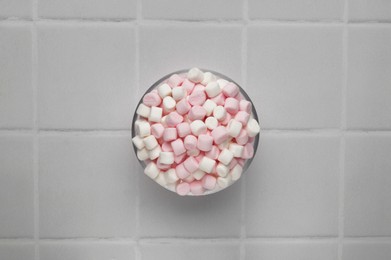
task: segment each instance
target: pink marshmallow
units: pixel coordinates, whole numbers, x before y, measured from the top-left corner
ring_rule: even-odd
[[[183,82],[181,86],[188,92],[186,93],[191,93],[195,85],[196,84],[192,82],[186,78]]]
[[[162,101],[161,97],[155,92],[149,92],[151,93],[147,93],[143,98],[143,103],[148,106],[150,107],[154,106],[156,107],[160,105]]]
[[[164,142],[163,141],[162,146],[161,148],[163,152],[173,152],[172,146],[171,146],[170,142]]]
[[[189,97],[188,102],[192,105],[202,105],[206,100],[206,95],[204,91],[198,90],[197,91],[193,91]]]
[[[186,99],[187,98],[183,98],[183,99],[179,101],[176,105],[177,114],[178,112],[180,115],[184,115],[185,114],[191,109],[191,105],[189,103]]]
[[[236,137],[235,138],[236,142],[241,145],[245,145],[248,141],[249,137],[246,130],[242,128],[238,136]]]
[[[198,168],[199,164],[196,159],[192,156],[189,157],[185,160],[183,164],[187,171],[191,173],[195,172]]]
[[[185,153],[182,154],[174,156],[174,162],[177,164],[179,164],[183,162],[185,158],[186,159],[187,158],[187,154]]]
[[[184,179],[182,180],[188,183],[190,183],[194,181],[195,179],[193,175],[191,173],[191,175]]]
[[[185,182],[183,182],[181,183],[176,186],[176,190],[177,194],[182,195],[180,196],[184,196],[187,195],[190,191],[190,184]]]
[[[254,155],[254,149],[252,144],[251,143],[247,143],[244,147],[243,153],[242,154],[242,158],[245,159],[249,159],[253,157]]]
[[[160,160],[157,160],[156,164],[159,169],[163,170],[167,170],[171,168],[171,164],[163,164],[158,161]]]
[[[164,126],[162,124],[158,123],[151,125],[151,132],[154,137],[158,139],[162,137],[163,135],[164,130]]]
[[[197,146],[197,138],[193,135],[187,135],[184,140],[184,145],[185,147],[188,151],[195,150]]]
[[[244,111],[250,114],[251,114],[252,106],[251,102],[250,102],[246,100],[241,100],[239,103],[239,107],[241,111]]]
[[[190,183],[190,191],[195,195],[202,195],[204,193],[204,189],[202,185],[202,182],[200,181],[192,181],[194,182]]]
[[[247,160],[237,158],[236,161],[237,159],[238,164],[242,167],[244,167],[244,165],[246,161]]]
[[[185,168],[183,163],[182,163],[178,165],[177,165],[175,169],[176,171],[176,176],[177,174],[178,178],[183,179],[188,178],[186,177],[190,176],[190,172],[185,169],[187,168]]]
[[[205,155],[203,152],[199,152],[201,153],[197,156],[195,158],[199,163]]]
[[[205,86],[201,84],[196,84],[192,91],[192,92],[199,91],[205,91]]]
[[[239,89],[237,85],[231,82],[230,82],[224,86],[222,90],[223,94],[227,97],[234,97],[239,93]]]
[[[190,110],[188,114],[188,118],[192,121],[197,120],[203,120],[206,115],[206,110],[202,106],[196,105],[190,109]]]
[[[174,111],[170,113],[169,113],[166,118],[166,122],[167,126],[171,127],[175,127],[175,126],[183,121],[183,116]]]
[[[216,179],[214,176],[207,174],[205,175],[204,176],[201,181],[202,183],[203,188],[210,190],[214,189],[216,185],[217,180]]]
[[[224,107],[228,113],[234,115],[238,112],[239,108],[239,101],[237,99],[230,97],[228,97],[225,101]]]
[[[227,113],[226,116],[222,122],[221,120],[221,124],[223,125],[227,125],[232,118],[231,114],[229,113]]]
[[[246,125],[250,117],[250,114],[245,111],[238,111],[234,118],[236,120],[240,122],[244,126]]]
[[[230,170],[231,169],[236,166],[238,162],[237,162],[236,158],[233,158],[230,163],[229,166]]]
[[[172,149],[175,155],[179,155],[185,153],[186,151],[186,147],[185,149],[184,144],[182,140],[182,139],[179,138],[171,142]]]
[[[224,106],[225,100],[225,96],[221,93],[216,96],[210,99],[213,101],[218,105],[223,106]]]
[[[182,77],[177,74],[174,74],[170,76],[167,82],[168,85],[172,88],[177,86],[181,84],[185,80]]]
[[[218,126],[211,132],[212,138],[213,136],[214,141],[216,144],[220,144],[227,140],[229,136],[228,133],[227,129],[223,126]]]
[[[178,134],[178,136],[182,138],[190,134],[191,133],[191,129],[189,123],[185,122],[178,124],[176,127]]]
[[[213,145],[213,137],[209,135],[205,134],[201,134],[198,136],[197,147],[200,151],[202,151],[206,152],[211,150]]]
[[[166,142],[172,141],[176,139],[177,139],[177,133],[176,128],[165,128],[164,131],[163,136],[163,140]]]
[[[211,150],[205,153],[205,156],[214,160],[218,160],[217,159],[219,155],[220,151],[217,146],[215,146],[213,145]]]

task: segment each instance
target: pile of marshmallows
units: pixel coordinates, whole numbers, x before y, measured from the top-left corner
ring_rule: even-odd
[[[253,140],[260,130],[258,122],[252,117],[252,104],[244,98],[236,84],[217,77],[210,72],[203,72],[197,68],[193,68],[183,75],[173,74],[155,89],[145,95],[136,112],[139,116],[135,122],[136,135],[132,140],[137,150],[138,159],[146,162],[145,174],[167,189],[174,191],[181,195],[201,195],[214,192],[225,188],[240,178],[246,160],[252,158],[254,154]]]

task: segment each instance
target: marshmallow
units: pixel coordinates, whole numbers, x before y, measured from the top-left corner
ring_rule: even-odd
[[[195,179],[192,174],[190,175],[186,178],[182,180],[186,182],[189,183],[190,183],[194,181]]]
[[[156,182],[160,185],[164,187],[165,187],[167,183],[165,178],[164,175],[165,174],[159,173],[157,177],[155,179]]]
[[[218,105],[215,102],[209,99],[207,99],[203,105],[203,109],[204,108],[206,112],[206,116],[208,116],[212,115],[214,108]]]
[[[195,157],[200,155],[200,151],[199,149],[195,149],[193,150],[188,150],[187,153],[188,156],[192,156]]]
[[[226,177],[219,177],[217,178],[217,182],[218,186],[222,187],[220,188],[225,188],[229,186],[231,184],[232,180],[232,179],[231,175],[227,175]]]
[[[225,165],[221,163],[218,163],[216,169],[217,174],[221,177],[223,177],[227,176],[227,173],[228,175],[230,168]]]
[[[175,169],[171,169],[167,170],[164,174],[165,179],[167,183],[174,183],[179,180],[178,176],[176,174]]]
[[[174,127],[180,123],[183,122],[183,116],[174,111],[175,112],[172,112],[167,115],[166,122],[167,126],[172,127]]]
[[[235,119],[231,119],[228,124],[227,126],[228,134],[233,137],[237,137],[239,134],[242,128],[242,124],[236,120]]]
[[[202,151],[206,152],[211,150],[213,145],[213,137],[207,134],[200,134],[198,137],[197,144],[197,148],[201,151]]]
[[[233,182],[234,181],[238,180],[241,176],[243,170],[241,166],[238,164],[231,170],[230,174],[232,178]]]
[[[174,161],[177,165],[178,164],[182,163],[187,156],[187,154],[185,153],[178,155],[174,157]]]
[[[180,138],[172,142],[171,143],[172,148],[175,155],[179,155],[185,153],[186,151],[186,149],[182,140],[182,138],[181,140]]]
[[[170,86],[168,84],[164,83],[165,84],[160,85],[157,90],[158,90],[158,93],[161,98],[163,98],[167,96],[171,95],[172,90]]]
[[[203,157],[199,164],[199,169],[207,173],[211,173],[212,172],[214,167],[216,163],[216,161],[207,157]]]
[[[192,135],[189,135],[185,137],[184,141],[184,145],[186,149],[190,151],[191,150],[192,150],[196,149],[197,145],[197,139],[196,137]]]
[[[222,126],[217,126],[211,133],[211,134],[213,138],[215,143],[219,145],[220,144],[221,144],[227,140],[229,136],[226,127]]]
[[[187,76],[189,80],[195,83],[201,83],[204,77],[203,73],[200,69],[196,68],[193,68],[188,71]]]
[[[205,153],[205,156],[215,160],[218,158],[220,152],[217,146],[212,146],[211,150]]]
[[[205,90],[205,86],[201,84],[196,84],[193,89],[192,92],[200,91],[204,92]]]
[[[224,86],[222,90],[223,94],[227,97],[234,97],[239,93],[239,89],[237,85],[231,82],[228,83]]]
[[[200,120],[196,120],[192,122],[191,123],[190,125],[191,131],[195,136],[199,136],[201,134],[205,134],[207,130],[207,128],[204,122]]]
[[[164,164],[159,161],[159,158],[156,163],[157,167],[161,170],[163,171],[167,170],[171,168],[171,164]]]
[[[177,164],[175,171],[176,169],[176,173],[178,177],[178,178],[183,179],[188,178],[186,177],[190,176],[190,172],[185,168],[183,163],[182,163],[178,165]]]
[[[242,158],[245,159],[251,159],[254,155],[254,148],[252,144],[251,143],[247,143],[244,147],[243,153],[242,154]]]
[[[239,108],[239,101],[236,99],[231,97],[227,97],[225,101],[224,107],[228,113],[234,115],[238,112]]]
[[[222,89],[227,83],[228,85],[228,81],[224,79],[219,79],[215,81],[220,85],[218,86]]]
[[[206,114],[206,110],[201,106],[197,105],[194,105],[190,110],[188,114],[188,118],[193,121],[196,120],[203,120]]]
[[[220,122],[221,125],[225,125],[226,126],[232,118],[231,114],[230,113],[226,113],[226,115],[225,119]]]
[[[253,137],[257,135],[260,131],[260,127],[258,123],[255,119],[251,118],[253,119],[249,119],[249,120],[246,127],[247,132],[249,136],[249,137]]]
[[[159,162],[163,164],[170,164],[174,163],[174,153],[170,152],[160,152],[160,155],[158,161]]]
[[[216,96],[221,93],[221,90],[218,83],[215,81],[208,83],[205,88],[205,92],[207,93],[208,97],[212,98]]]
[[[230,143],[228,149],[232,152],[234,157],[238,157],[238,158],[242,157],[243,149],[244,151],[244,146],[238,144],[232,143]]]
[[[148,116],[149,121],[154,122],[160,122],[162,117],[163,111],[163,109],[159,107],[151,107],[149,117]]]
[[[177,133],[176,128],[165,128],[164,131],[163,136],[163,140],[166,142],[172,141],[176,139],[177,139]]]
[[[205,189],[210,190],[214,189],[216,185],[217,181],[215,177],[210,175],[205,175],[202,180],[202,185]]]
[[[206,100],[206,95],[204,91],[200,90],[196,90],[191,93],[188,99],[188,102],[192,105],[203,105],[203,104]]]
[[[237,114],[236,114],[234,119],[240,122],[244,126],[246,126],[248,121],[250,117],[250,114],[245,111],[238,111]]]
[[[232,139],[231,137],[228,137],[225,141],[219,144],[218,143],[218,147],[220,150],[227,149],[228,149],[230,143]]]
[[[132,140],[133,144],[137,147],[136,148],[140,150],[140,149],[144,148],[145,145],[144,144],[143,139],[138,136],[136,136],[132,138]]]
[[[201,84],[206,85],[210,82],[215,81],[216,81],[216,77],[213,73],[209,72],[205,72],[203,75],[203,79],[201,83]]]
[[[171,87],[175,87],[181,84],[184,80],[182,77],[177,74],[174,74],[170,76],[167,82]]]
[[[158,94],[153,92],[152,92],[145,94],[145,96],[143,98],[143,102],[145,105],[150,107],[155,106],[155,107],[160,105],[162,100]]]
[[[190,191],[190,184],[185,182],[183,182],[181,183],[176,186],[176,190],[177,194],[183,196],[187,195]]]
[[[142,161],[143,161],[149,158],[149,154],[147,149],[145,148],[141,148],[143,149],[139,149],[137,152],[137,158]]]
[[[150,161],[151,160],[154,160],[159,157],[160,153],[162,150],[160,146],[158,144],[156,147],[148,152],[149,156]]]
[[[164,111],[169,112],[173,111],[174,110],[176,105],[176,101],[170,96],[165,96],[167,97],[164,97],[163,101],[163,105]]]
[[[159,170],[154,162],[149,162],[151,163],[148,163],[144,170],[144,173],[151,178],[154,179],[157,177],[160,171]]]
[[[158,146],[158,143],[156,139],[153,135],[150,135],[146,137],[143,140],[143,141],[145,145],[146,149],[151,150],[157,146]]]
[[[218,120],[214,117],[208,117],[207,119],[206,117],[205,123],[206,127],[210,130],[211,130],[215,129],[218,125]]]
[[[160,123],[156,123],[158,124],[153,124],[151,127],[151,132],[153,136],[158,139],[162,137],[164,132],[164,126]]]
[[[239,103],[239,107],[241,111],[244,111],[250,114],[252,109],[252,107],[251,102],[250,102],[246,100],[241,100]]]
[[[221,93],[215,97],[214,97],[210,99],[218,105],[223,106],[225,102],[225,96]]]
[[[203,171],[199,169],[197,170],[193,173],[192,174],[193,177],[197,180],[201,180],[206,173]]]
[[[182,87],[174,87],[172,90],[172,96],[175,101],[176,101],[180,100],[184,98],[186,94],[186,90]]]
[[[185,122],[178,124],[176,127],[178,134],[178,136],[182,138],[190,134],[191,132],[190,126],[189,123]]]
[[[163,152],[173,152],[173,150],[170,142],[163,142],[161,146]]]
[[[227,149],[223,149],[220,154],[218,158],[218,162],[219,161],[225,165],[229,165],[233,158],[233,153]]]
[[[136,113],[140,116],[147,118],[149,117],[150,111],[150,107],[147,106],[142,103],[140,103],[137,109]]]
[[[181,100],[177,103],[176,108],[177,112],[182,115],[186,114],[191,108],[191,106],[188,101],[185,98]]]
[[[213,115],[218,121],[221,121],[225,119],[226,115],[226,111],[224,107],[222,106],[217,106],[214,108]]]
[[[195,172],[198,169],[199,165],[198,161],[192,156],[189,157],[185,160],[183,164],[187,171],[189,171],[191,173]]]
[[[192,181],[194,182],[190,183],[190,192],[191,190],[192,194],[197,195],[202,195],[204,193],[204,189],[202,185],[201,181]]]
[[[248,142],[249,138],[249,137],[246,130],[242,128],[242,129],[237,137],[235,137],[236,142],[241,145],[245,145]]]
[[[195,85],[196,84],[190,81],[186,78],[183,82],[181,86],[182,88],[186,90],[187,93],[191,93]]]

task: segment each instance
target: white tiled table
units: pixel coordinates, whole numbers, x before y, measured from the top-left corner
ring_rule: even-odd
[[[254,259],[387,260],[391,258],[391,0],[215,0],[205,1],[175,0],[154,1],[150,0],[0,0],[0,259],[14,260],[155,259]],[[262,128],[259,149],[253,164],[240,181],[223,192],[203,198],[182,198],[159,187],[144,176],[131,147],[129,127],[135,107],[142,94],[154,81],[170,72],[194,66],[211,69],[228,75],[244,87],[253,100],[260,116]]]

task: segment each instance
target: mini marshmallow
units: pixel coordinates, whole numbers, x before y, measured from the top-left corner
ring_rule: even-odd
[[[192,92],[201,91],[203,91],[204,93],[205,89],[205,86],[201,84],[196,84],[193,89]]]
[[[181,86],[182,88],[186,90],[187,93],[191,93],[195,85],[196,84],[190,81],[186,78],[183,82]]]
[[[246,128],[247,132],[249,136],[249,137],[253,137],[257,135],[260,131],[260,127],[258,123],[255,119],[251,118],[248,122]]]
[[[241,145],[245,145],[248,142],[249,138],[249,137],[246,130],[242,128],[242,129],[237,137],[235,137],[236,142]]]
[[[148,116],[149,121],[156,122],[160,122],[162,117],[163,111],[163,109],[159,107],[151,107],[149,117]]]
[[[184,145],[186,149],[190,151],[191,150],[192,150],[196,149],[197,145],[197,139],[196,137],[192,135],[189,135],[185,137],[184,141]]]
[[[163,98],[167,96],[171,95],[172,91],[171,87],[167,84],[165,83],[161,85],[160,85],[157,90],[158,90],[158,93],[161,98]]]
[[[167,82],[171,87],[175,87],[181,84],[184,80],[181,76],[177,74],[174,74],[170,76]]]
[[[222,106],[217,106],[214,108],[213,115],[218,121],[221,121],[225,119],[226,115],[226,111],[224,107]]]
[[[216,96],[221,93],[221,90],[218,83],[215,81],[208,83],[205,88],[205,92],[207,93],[208,97],[212,98]]]
[[[170,112],[174,110],[176,105],[176,101],[170,96],[166,96],[165,98],[164,96],[163,103],[163,107],[166,112]]]
[[[206,112],[206,116],[208,116],[212,115],[214,108],[218,105],[215,102],[209,99],[207,99],[203,105],[203,109],[204,108]]]
[[[173,152],[173,150],[170,142],[163,142],[161,146],[163,152]]]
[[[163,174],[167,183],[174,183],[179,180],[178,176],[176,174],[175,169],[170,169],[168,170]]]
[[[195,179],[191,173],[187,178],[186,178],[182,180],[188,183],[190,183],[194,181]]]
[[[157,177],[160,171],[157,167],[155,163],[153,162],[149,162],[151,163],[148,163],[144,170],[144,173],[151,178],[154,179]]]
[[[179,177],[177,178],[183,179],[188,178],[186,177],[190,176],[190,172],[185,168],[183,163],[180,164],[175,167],[176,175]]]
[[[233,182],[234,181],[238,180],[241,176],[243,170],[241,166],[238,164],[231,170],[230,174],[232,178]]]
[[[222,89],[227,83],[228,85],[228,81],[224,79],[219,79],[215,81],[220,85],[218,86]]]
[[[213,73],[209,72],[205,72],[203,75],[203,79],[201,83],[201,84],[206,85],[210,82],[215,81],[216,81],[216,77]]]
[[[218,144],[218,148],[221,150],[226,149],[228,149],[230,143],[232,139],[232,137],[228,137],[225,141],[220,144]]]
[[[239,103],[239,107],[241,111],[244,111],[250,114],[251,114],[252,107],[251,102],[250,102],[246,100],[241,100]]]
[[[239,89],[237,85],[231,82],[228,83],[224,86],[222,90],[223,94],[227,97],[234,97],[239,93]]]
[[[201,180],[206,173],[203,171],[199,169],[197,170],[193,173],[192,174],[193,177],[197,180]]]
[[[216,161],[207,157],[203,157],[199,164],[199,169],[207,173],[211,173],[212,172],[214,167],[216,163]]]
[[[202,186],[206,189],[211,190],[215,188],[217,181],[215,177],[210,175],[205,175],[202,180]]]
[[[158,143],[156,139],[153,135],[150,135],[146,137],[143,140],[143,141],[147,150],[151,150],[155,148],[157,145],[158,147]]]
[[[210,130],[211,130],[215,129],[218,125],[218,120],[214,117],[208,117],[207,119],[206,117],[205,123],[206,127]]]
[[[201,151],[202,151],[206,152],[211,150],[213,145],[213,137],[207,134],[200,134],[198,137],[197,144],[197,148]]]
[[[192,156],[195,157],[200,155],[200,151],[199,149],[195,149],[193,150],[188,150],[187,153],[188,156]]]
[[[244,147],[243,153],[242,156],[243,159],[251,159],[254,155],[254,148],[252,144],[251,143],[247,143]]]
[[[151,127],[151,132],[153,136],[158,139],[162,137],[164,132],[164,126],[160,123],[156,123],[158,124],[153,124]]]
[[[195,83],[199,83],[202,82],[203,78],[204,78],[204,74],[200,69],[196,68],[193,68],[189,70],[187,74],[187,78],[191,81]]]
[[[232,152],[234,157],[240,158],[242,155],[244,148],[244,146],[238,144],[232,143],[230,143],[228,149]]]
[[[215,160],[218,158],[220,152],[217,146],[212,146],[211,150],[205,153],[205,156]]]
[[[190,124],[188,122],[185,122],[178,124],[176,127],[178,134],[178,136],[182,138],[185,137],[191,133]]]
[[[200,120],[196,120],[192,122],[191,121],[190,127],[192,132],[195,136],[199,136],[201,134],[205,134],[207,130],[207,128],[204,122]]]
[[[246,126],[248,121],[250,117],[250,114],[245,111],[238,111],[234,118],[236,120],[240,122],[244,126]]]
[[[228,175],[226,174],[228,174],[230,169],[225,165],[221,163],[218,163],[216,167],[216,171],[217,173],[220,177],[224,177]]]
[[[132,138],[132,140],[133,144],[137,147],[136,148],[140,150],[140,149],[144,148],[145,145],[144,144],[143,140],[140,136],[136,136]]]
[[[136,113],[140,116],[147,118],[149,117],[150,111],[150,107],[147,106],[142,103],[140,103],[136,111]]]
[[[218,162],[219,161],[225,165],[229,165],[233,158],[233,153],[227,149],[223,149],[220,154],[218,158]]]
[[[226,115],[225,119],[220,122],[221,125],[225,125],[226,126],[232,118],[231,114],[230,113],[226,113]]]
[[[180,99],[184,98],[186,94],[186,90],[182,87],[174,87],[172,90],[172,96],[175,101],[182,100]]]
[[[174,153],[170,152],[160,152],[160,155],[158,161],[159,162],[163,164],[170,164],[174,163]]]
[[[238,112],[239,108],[239,101],[236,99],[231,97],[227,97],[225,101],[224,107],[228,113],[232,114],[230,115],[234,115]]]
[[[191,173],[195,172],[198,169],[199,165],[198,161],[192,156],[189,157],[185,160],[183,164],[187,171],[189,171]]]
[[[204,91],[200,90],[196,90],[191,93],[188,99],[188,102],[192,105],[203,105],[203,104],[206,100],[206,95]]]
[[[167,126],[172,127],[177,127],[175,126],[182,122],[183,122],[183,116],[174,111],[167,115],[166,122]]]
[[[196,120],[203,120],[206,114],[206,110],[201,106],[197,105],[194,105],[190,110],[188,114],[188,118],[193,121]]]
[[[236,120],[235,119],[231,119],[228,124],[227,126],[228,134],[233,137],[237,137],[239,134],[242,128],[242,124]]]
[[[181,100],[177,103],[176,107],[176,111],[181,115],[183,115],[187,113],[191,108],[191,106],[188,101],[185,98]]]
[[[202,195],[204,193],[204,189],[202,185],[201,181],[192,181],[194,182],[190,183],[190,192],[191,190],[192,194],[197,195]]]
[[[232,182],[232,178],[231,175],[227,175],[226,177],[219,177],[217,178],[217,182],[218,186],[219,186],[224,189],[224,188],[228,187],[231,183]]]
[[[178,155],[174,157],[174,161],[177,165],[178,164],[182,163],[187,156],[187,154],[185,153]]]
[[[139,149],[137,152],[137,158],[142,161],[143,161],[149,158],[149,154],[147,149],[145,148],[141,148],[143,149]]]
[[[211,133],[211,134],[213,138],[215,143],[219,145],[220,144],[221,144],[227,140],[229,136],[226,127],[222,126],[217,126]]]
[[[160,153],[162,150],[160,146],[158,144],[156,147],[148,152],[149,156],[150,161],[151,160],[154,160],[159,157]]]
[[[210,100],[211,100],[217,104],[218,105],[223,106],[225,102],[225,96],[221,93],[215,97],[211,98]]]
[[[171,168],[171,164],[164,164],[159,161],[159,158],[156,163],[157,167],[161,170],[163,171],[167,170]]]
[[[172,148],[175,155],[179,155],[185,153],[186,151],[186,149],[182,140],[183,139],[178,138],[178,139],[172,142],[171,143]]]
[[[157,177],[155,179],[156,182],[160,185],[164,187],[165,187],[167,183],[165,178],[164,175],[165,174],[159,173]]]
[[[143,98],[143,102],[145,105],[150,107],[155,106],[155,107],[160,105],[162,101],[161,97],[156,93],[152,92],[145,94]]]
[[[190,191],[190,184],[185,182],[183,182],[181,183],[176,186],[176,190],[177,194],[183,196],[187,195]]]
[[[165,128],[164,131],[163,135],[163,139],[165,142],[169,142],[174,140],[177,139],[177,133],[176,128]]]

